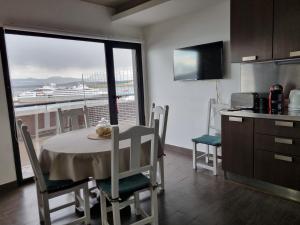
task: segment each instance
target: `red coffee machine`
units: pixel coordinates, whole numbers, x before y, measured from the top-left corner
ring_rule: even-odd
[[[284,111],[284,102],[283,87],[279,84],[275,84],[270,87],[269,96],[269,106],[268,108],[269,114],[282,114]]]

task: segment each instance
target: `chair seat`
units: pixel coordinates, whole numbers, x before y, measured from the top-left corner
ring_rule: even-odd
[[[119,196],[123,199],[129,197],[135,193],[136,191],[144,189],[150,186],[150,180],[145,175],[141,174],[137,174],[129,177],[124,178],[119,180]],[[111,178],[107,178],[109,179],[101,180],[97,180],[97,186],[104,192],[111,196]]]
[[[221,138],[220,136],[204,135],[203,136],[195,138],[192,139],[193,142],[198,143],[214,146],[221,146]]]
[[[89,179],[85,179],[80,181],[74,182],[71,180],[54,180],[56,181],[49,180],[49,174],[43,174],[43,175],[47,189],[47,192],[50,193],[51,193],[63,190],[74,187],[81,184],[85,183],[89,181]]]

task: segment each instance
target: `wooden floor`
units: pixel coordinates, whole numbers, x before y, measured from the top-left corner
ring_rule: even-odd
[[[192,165],[191,156],[173,151],[168,147],[166,159],[166,189],[165,193],[159,196],[159,221],[161,225],[250,225],[300,225],[300,204],[262,193],[224,179],[222,175],[215,177],[208,172],[203,170],[196,172],[192,171]],[[39,224],[37,209],[37,203],[34,184],[28,184],[26,186],[0,194],[0,225],[32,225]],[[52,218],[56,224],[60,224],[74,216],[74,208],[69,208],[62,212],[54,214]],[[126,224],[137,219],[127,211],[123,214],[122,220]],[[147,195],[145,196],[142,206],[149,211]],[[99,215],[93,218],[92,224],[100,224]]]

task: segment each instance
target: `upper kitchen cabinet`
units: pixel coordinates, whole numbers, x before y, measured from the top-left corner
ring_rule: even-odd
[[[300,0],[274,0],[274,38],[273,49],[274,53],[273,58],[276,59],[280,59],[296,57],[300,57]]]
[[[273,0],[231,0],[231,48],[232,62],[257,61],[272,60],[272,51],[273,29]],[[283,6],[285,1],[286,0],[281,0],[283,1],[279,1]],[[291,1],[291,0],[287,2],[297,2],[297,0]],[[280,11],[284,11],[281,8]],[[300,14],[298,15],[299,19]],[[286,23],[284,20],[284,24]]]

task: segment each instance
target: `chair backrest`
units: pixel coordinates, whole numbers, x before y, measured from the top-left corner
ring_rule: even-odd
[[[166,135],[167,126],[168,118],[169,106],[167,105],[163,106],[165,107],[159,106],[155,106],[155,102],[154,104],[153,102],[150,110],[149,127],[153,127],[154,123],[153,123],[155,119],[159,120],[159,134],[161,142],[162,148],[164,148]]]
[[[220,103],[217,103],[216,99],[210,98],[212,99],[209,99],[208,109],[208,113],[207,134],[210,134],[212,129],[213,130],[214,130],[216,134],[221,134],[221,111],[229,108],[229,105],[224,104]]]
[[[134,126],[123,132],[119,134],[119,126],[112,126],[112,136],[111,173],[112,173],[111,178],[112,188],[111,192],[113,200],[119,198],[119,179],[125,178],[131,176],[141,173],[146,172],[150,172],[150,181],[152,185],[156,185],[157,158],[158,146],[158,131],[159,121],[155,119],[154,127],[138,126]],[[119,172],[120,155],[119,142],[130,139],[130,163],[129,170],[124,172]],[[141,166],[140,159],[142,148],[142,137],[151,135],[151,142],[150,161],[149,165]]]
[[[80,128],[79,119],[79,118],[83,116],[84,120],[84,125],[86,128],[90,126],[89,123],[87,116],[88,115],[88,111],[86,106],[82,107],[84,108],[65,110],[60,109],[62,108],[58,108],[58,115],[59,119],[60,131],[62,133],[66,133],[64,132],[75,130]]]
[[[23,125],[22,120],[18,120],[17,123],[20,133],[24,142],[27,153],[30,160],[35,177],[38,184],[41,192],[43,192],[47,190],[45,182],[41,168],[38,160],[34,146],[27,126]]]

